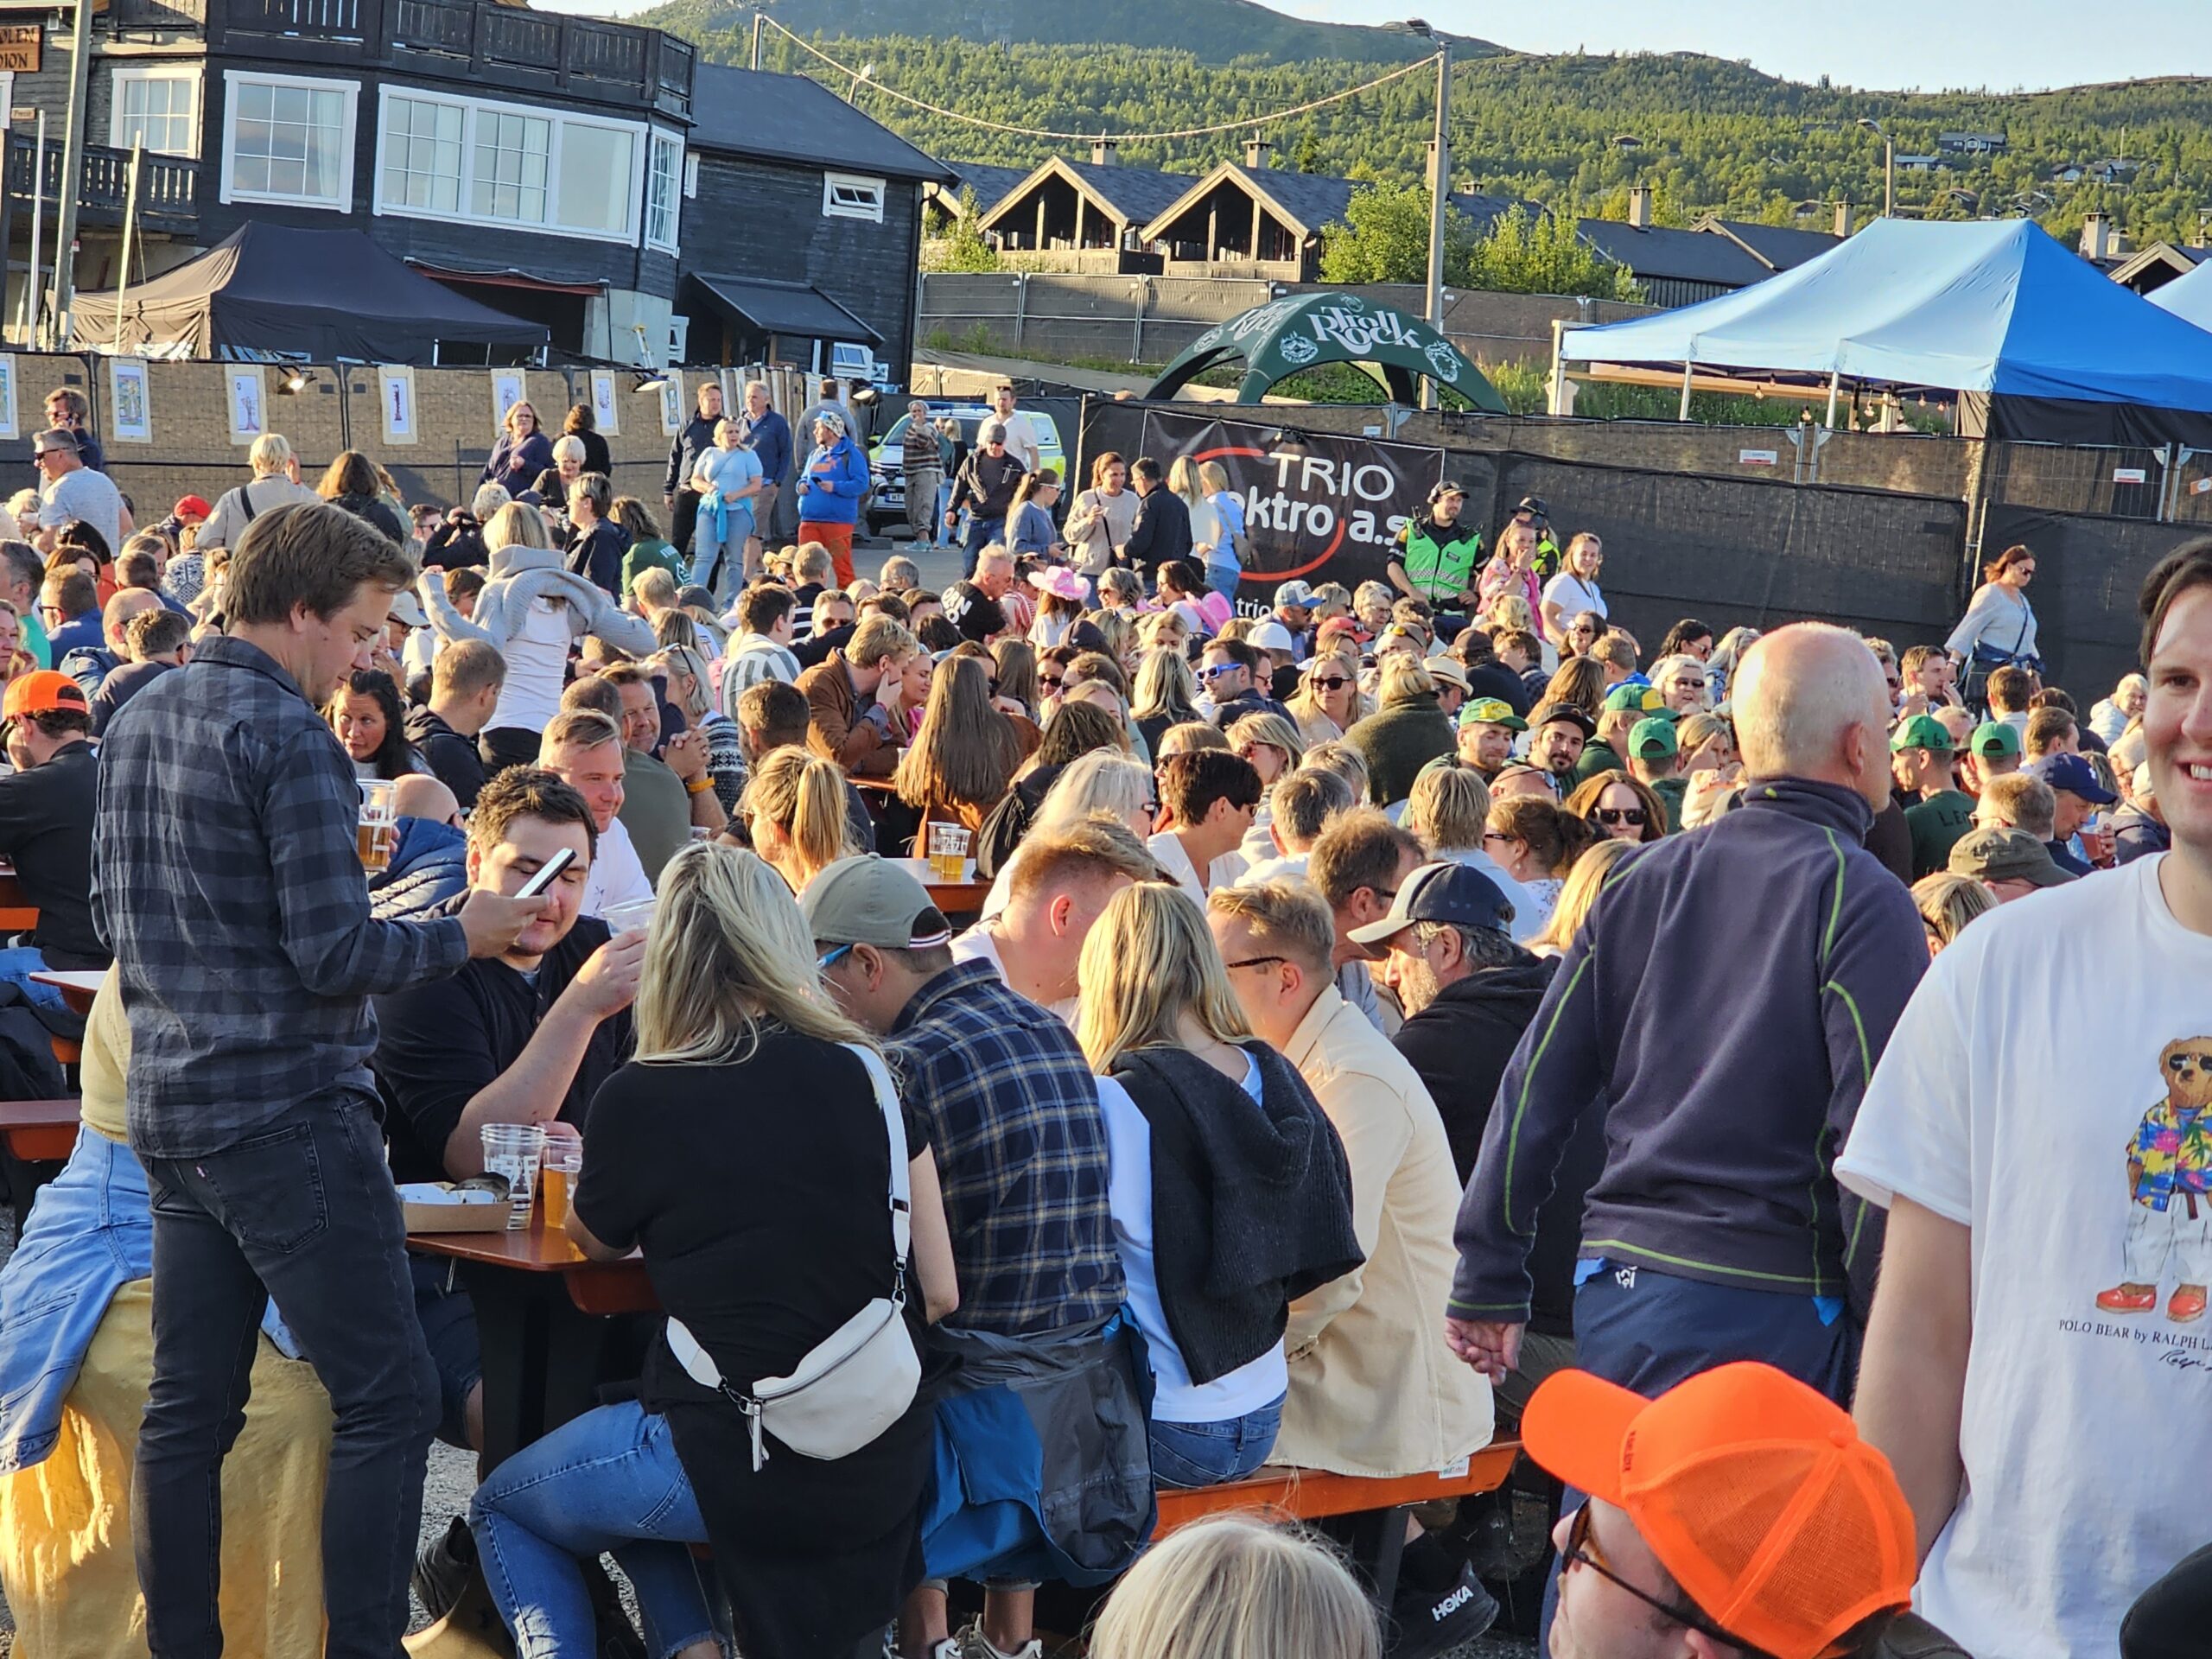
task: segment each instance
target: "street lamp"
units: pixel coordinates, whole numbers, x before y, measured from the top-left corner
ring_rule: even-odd
[[[1884,218],[1893,216],[1895,210],[1894,181],[1895,172],[1893,141],[1878,121],[1867,118],[1859,118],[1855,124],[1872,132],[1882,139],[1885,151],[1885,198]]]
[[[1437,80],[1433,156],[1431,219],[1427,278],[1427,319],[1440,336],[1444,331],[1443,301],[1443,259],[1445,215],[1450,175],[1447,124],[1450,73],[1449,39],[1422,19],[1412,18],[1389,26],[1394,30],[1427,39],[1435,47]]]

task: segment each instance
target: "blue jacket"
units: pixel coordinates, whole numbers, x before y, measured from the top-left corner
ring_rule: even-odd
[[[769,483],[780,484],[789,476],[793,442],[789,423],[777,410],[770,407],[757,422],[744,415],[738,417],[747,434],[747,441],[761,464],[764,479]]]
[[[386,868],[369,880],[372,914],[382,920],[413,920],[448,913],[448,902],[467,888],[467,836],[463,830],[427,818],[403,817],[397,821],[397,842]]]
[[[16,1250],[0,1270],[0,1476],[35,1465],[49,1455],[57,1441],[64,1403],[111,1301],[125,1283],[150,1277],[153,1270],[150,1205],[144,1171],[126,1146],[83,1127],[70,1158],[58,1178],[41,1189]],[[272,1302],[263,1315],[262,1328],[288,1357],[300,1357]]]
[[[849,436],[829,447],[817,447],[808,460],[799,498],[798,512],[802,523],[855,524],[860,501],[871,482],[867,459]]]
[[[1909,893],[1863,846],[1872,815],[1859,796],[1837,786],[1786,778],[1753,783],[1738,809],[1705,828],[1643,846],[1608,879],[1508,1065],[1454,1228],[1460,1257],[1449,1309],[1460,1319],[1526,1321],[1531,1299],[1529,1254],[1569,1134],[1593,1100],[1605,1110],[1605,1163],[1584,1208],[1581,1254],[1721,1286],[1817,1296],[1847,1297],[1863,1319],[1879,1252],[1882,1214],[1840,1190],[1830,1173],[1876,1062],[1928,962],[1924,931]]]

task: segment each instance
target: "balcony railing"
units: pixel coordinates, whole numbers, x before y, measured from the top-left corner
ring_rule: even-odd
[[[190,229],[196,222],[199,162],[189,159],[148,153],[143,155],[137,207],[141,226],[159,230]],[[85,149],[78,202],[86,222],[120,225],[129,197],[130,151],[88,143]],[[8,133],[4,171],[5,190],[10,197],[28,202],[33,195],[37,146],[32,135],[19,130]],[[51,138],[45,148],[41,196],[49,206],[58,200],[62,176],[62,145]]]
[[[589,18],[534,11],[472,0],[206,0],[209,42],[269,56],[400,63],[416,72],[480,81],[491,75],[635,105],[680,118],[690,117],[695,53],[689,44],[650,29]]]

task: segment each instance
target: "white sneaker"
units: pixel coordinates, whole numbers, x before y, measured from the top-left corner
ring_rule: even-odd
[[[1041,1659],[1041,1640],[1034,1637],[1010,1654],[996,1649],[982,1634],[978,1622],[940,1643],[932,1649],[931,1659]]]

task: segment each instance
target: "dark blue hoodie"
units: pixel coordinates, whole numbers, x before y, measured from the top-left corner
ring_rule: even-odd
[[[1908,891],[1863,846],[1872,814],[1858,794],[1831,785],[1783,778],[1752,784],[1738,810],[1700,830],[1649,844],[1623,861],[1607,881],[1508,1066],[1454,1229],[1460,1257],[1449,1311],[1463,1319],[1525,1322],[1530,1306],[1529,1249],[1568,1135],[1592,1100],[1604,1103],[1606,1156],[1585,1208],[1581,1254],[1737,1288],[1848,1298],[1863,1319],[1879,1250],[1882,1216],[1840,1190],[1829,1173],[1878,1058],[1929,960],[1923,927]]]

